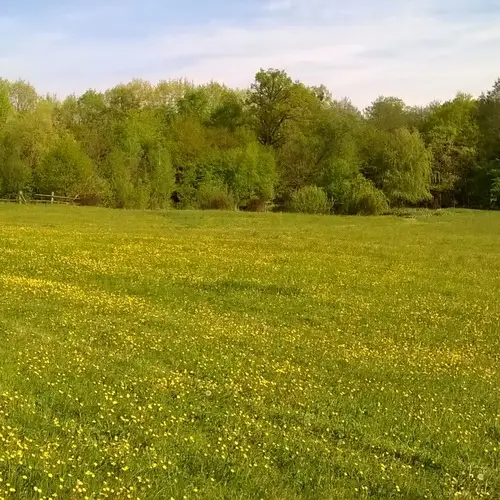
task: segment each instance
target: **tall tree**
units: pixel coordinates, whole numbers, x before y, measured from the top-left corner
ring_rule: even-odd
[[[369,142],[368,157],[364,158],[365,163],[362,169],[363,174],[379,189],[383,191],[391,204],[399,205],[405,203],[417,203],[431,198],[430,192],[431,182],[431,157],[418,131],[410,131],[404,128],[391,132],[375,129],[368,129],[367,137]]]
[[[30,84],[22,80],[19,80],[10,84],[9,89],[10,98],[12,105],[17,112],[35,111],[36,107],[40,100],[35,88]]]
[[[500,159],[500,79],[498,79],[491,90],[484,94],[479,98],[477,115],[478,123],[481,134],[481,156],[486,161],[495,161]]]
[[[0,135],[5,127],[7,121],[12,115],[13,109],[10,100],[9,95],[9,91],[8,82],[0,80]]]
[[[19,144],[12,140],[12,136],[5,136],[0,143],[0,194],[5,195],[12,195],[16,194],[20,191],[25,191],[31,187],[31,183],[32,173],[27,163],[23,161]]]
[[[395,97],[379,97],[365,110],[365,114],[369,122],[371,123],[380,130],[389,131],[394,131],[400,128],[407,127],[410,120],[410,115],[409,110],[403,100]]]
[[[500,178],[500,79],[498,79],[491,90],[483,94],[478,100],[477,121],[479,129],[479,158],[477,166],[468,178],[467,193],[469,204],[482,208],[489,208],[493,202],[498,207],[497,197],[498,181]]]
[[[266,71],[262,70],[258,72],[252,85],[249,94],[248,103],[251,108],[254,119],[259,140],[264,146],[278,146],[284,140],[284,129],[287,122],[294,118],[294,114],[296,106],[294,98],[294,91],[295,85],[289,76],[283,71],[272,69]]]
[[[433,107],[423,123],[424,138],[432,155],[432,184],[431,189],[437,206],[455,204],[458,192],[464,185],[477,160],[478,148],[478,127],[475,119],[477,107],[477,103],[470,95],[458,94],[455,99]]]
[[[69,133],[63,133],[54,144],[35,171],[35,181],[37,190],[43,193],[47,193],[54,192],[59,195],[73,197],[77,195],[95,195],[96,177],[94,168],[90,159],[86,156],[78,142]]]

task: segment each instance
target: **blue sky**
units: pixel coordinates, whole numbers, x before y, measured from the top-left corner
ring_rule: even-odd
[[[42,92],[56,93],[62,97],[73,92],[80,93],[89,88],[104,89],[136,77],[155,81],[184,77],[199,83],[214,79],[233,86],[248,86],[258,68],[276,67],[286,69],[292,77],[308,84],[326,84],[337,98],[348,96],[361,108],[380,95],[398,95],[412,105],[451,98],[458,90],[476,94],[489,88],[500,75],[500,0],[271,0],[235,0],[229,1],[179,0],[65,0],[0,0],[0,77],[29,80]]]

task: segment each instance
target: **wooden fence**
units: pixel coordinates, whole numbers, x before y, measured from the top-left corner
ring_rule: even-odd
[[[56,196],[53,191],[50,195],[40,194],[34,194],[32,200],[33,203],[59,204],[63,204],[72,205],[79,203],[79,196],[73,197],[75,198],[70,197]]]
[[[39,204],[57,204],[74,205],[79,204],[80,200],[79,195],[75,197],[56,196],[53,191],[51,194],[34,194],[30,196],[25,195],[21,190],[15,198],[0,198],[0,202],[26,204],[34,203]]]

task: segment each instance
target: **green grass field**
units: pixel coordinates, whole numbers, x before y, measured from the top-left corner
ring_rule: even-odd
[[[412,218],[382,217],[377,218],[198,212],[143,213],[86,208],[0,205],[0,498],[119,499],[209,499],[500,498],[500,213],[458,211]]]

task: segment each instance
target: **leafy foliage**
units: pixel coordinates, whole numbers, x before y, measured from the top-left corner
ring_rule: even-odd
[[[74,196],[82,194],[86,194],[92,190],[92,183],[94,179],[94,169],[91,161],[85,154],[74,138],[69,135],[64,135],[57,140],[54,145],[45,156],[39,167],[35,172],[35,183],[38,190],[42,192],[53,192],[58,195],[75,197]]]
[[[322,188],[315,186],[305,186],[292,194],[287,208],[292,212],[315,214],[327,214],[330,210],[330,204],[326,193]]]
[[[362,113],[346,100],[337,101],[323,85],[310,87],[295,81],[285,72],[277,69],[260,70],[249,90],[231,89],[214,82],[199,86],[183,80],[165,81],[155,85],[138,79],[102,92],[90,90],[79,96],[69,96],[63,101],[39,96],[34,88],[26,82],[0,80],[0,195],[12,196],[19,190],[81,194],[87,201],[113,207],[155,209],[170,207],[194,208],[207,196],[207,185],[226,193],[232,204],[240,209],[260,210],[272,203],[277,207],[290,206],[290,200],[305,188],[316,187],[324,190],[336,213],[382,213],[389,206],[457,206],[489,208],[498,204],[496,196],[500,154],[500,80],[478,99],[462,94],[444,103],[432,103],[424,107],[412,107],[395,97],[380,97]]]
[[[492,184],[491,193],[491,200],[492,206],[498,209],[500,209],[500,177],[496,177],[498,178],[495,178]]]
[[[387,212],[389,206],[387,198],[381,190],[377,189],[371,181],[359,175],[348,185],[346,190],[340,200],[340,212],[348,214],[378,215]]]
[[[392,203],[405,202],[416,203],[430,198],[430,175],[431,171],[430,156],[418,132],[411,132],[406,129],[398,129],[387,138],[382,157],[382,173],[381,188]]]
[[[278,146],[283,139],[285,126],[294,117],[295,103],[293,99],[295,86],[291,79],[284,71],[276,70],[272,70],[266,71],[262,70],[257,73],[255,80],[251,87],[248,103],[251,108],[256,127],[259,140],[264,146]]]
[[[197,199],[199,208],[214,210],[229,210],[234,209],[235,204],[233,198],[224,185],[213,181],[208,181],[200,184],[200,185],[197,191]]]

